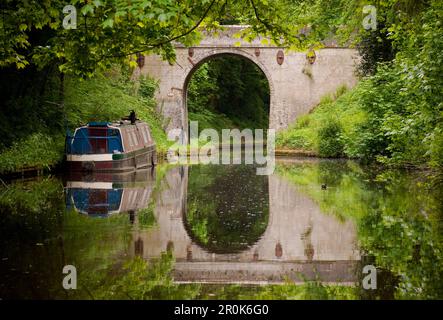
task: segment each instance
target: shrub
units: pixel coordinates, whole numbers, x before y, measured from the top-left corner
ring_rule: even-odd
[[[154,97],[155,92],[158,88],[158,82],[148,77],[141,77],[139,81],[140,81],[139,94],[143,97],[147,99],[153,99]]]
[[[47,168],[54,165],[62,159],[64,147],[64,140],[62,135],[54,136],[41,133],[35,133],[26,138],[16,142],[8,149],[4,152],[0,154],[0,173],[12,172],[18,170],[28,167]]]
[[[343,155],[343,149],[344,147],[342,142],[340,136],[342,129],[338,121],[332,119],[327,122],[318,130],[319,148],[319,155],[323,157],[339,157]]]

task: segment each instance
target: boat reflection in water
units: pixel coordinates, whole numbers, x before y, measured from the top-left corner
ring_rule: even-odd
[[[107,217],[113,214],[124,212],[129,212],[132,224],[134,221],[134,214],[136,211],[147,207],[149,203],[153,188],[155,184],[155,170],[148,169],[135,171],[128,173],[88,173],[78,172],[72,173],[67,177],[66,186],[66,206],[68,210],[74,210],[93,217]]]

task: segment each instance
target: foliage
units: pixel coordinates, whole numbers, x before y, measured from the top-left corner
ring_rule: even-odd
[[[4,297],[28,299],[34,298],[49,299],[51,293],[45,289],[48,285],[61,283],[57,279],[53,279],[52,275],[60,272],[62,266],[58,267],[57,263],[50,263],[46,253],[49,251],[58,258],[51,261],[62,261],[59,257],[60,249],[51,251],[51,239],[57,239],[60,223],[60,214],[64,208],[64,203],[59,200],[63,197],[63,185],[57,180],[50,177],[34,183],[17,182],[6,186],[1,183],[0,188],[0,252],[2,252],[2,262],[0,266],[0,271],[3,275],[0,285],[0,296]],[[43,288],[37,294],[35,291],[35,287]],[[52,243],[59,244],[56,240]],[[15,272],[10,270],[21,270]]]
[[[237,285],[233,284],[227,285],[205,285],[201,287],[199,297],[200,299],[241,300],[329,300],[353,300],[358,299],[358,289],[352,286],[328,285],[317,282],[308,282],[301,284],[295,284],[288,281],[284,284],[260,286],[252,285]]]
[[[141,76],[139,80],[140,85],[139,86],[139,92],[140,96],[146,99],[153,99],[156,91],[158,88],[158,82],[153,79],[146,77]]]
[[[443,5],[438,1],[392,1],[378,2],[377,9],[378,28],[375,32],[363,30],[359,25],[353,41],[360,44],[360,52],[363,58],[360,67],[363,73],[371,75],[363,80],[350,92],[333,102],[322,101],[309,116],[301,119],[278,137],[277,144],[283,147],[313,149],[319,153],[320,145],[330,145],[326,138],[318,128],[325,123],[333,122],[342,128],[339,138],[335,139],[338,129],[331,133],[330,139],[343,142],[344,155],[353,158],[359,158],[370,161],[377,160],[386,164],[401,165],[431,165],[437,167],[442,167],[441,151],[442,147],[442,84],[443,58],[442,25]],[[314,1],[308,14],[303,5],[298,10],[299,14],[306,14],[312,19],[318,16],[333,21],[332,25],[337,25],[347,14],[347,9],[360,4],[351,0],[347,6],[342,1],[335,1],[334,10],[321,1]],[[357,14],[344,25],[346,29],[356,24]],[[316,11],[322,4],[326,6],[324,12]],[[317,32],[317,27],[313,27],[313,34]],[[308,123],[307,127],[299,122]],[[338,27],[337,34],[341,33]]]
[[[282,22],[282,7],[274,5],[266,0],[245,1],[238,3],[213,0],[197,0],[175,1],[171,0],[133,1],[98,0],[94,1],[76,0],[69,3],[77,8],[77,29],[65,29],[62,25],[65,15],[63,11],[66,1],[19,1],[7,0],[2,3],[3,18],[0,22],[0,39],[2,43],[0,55],[0,67],[14,66],[19,69],[35,66],[39,68],[54,64],[63,72],[85,77],[92,77],[97,70],[107,70],[114,62],[127,63],[131,61],[128,57],[140,52],[155,52],[172,61],[175,57],[172,41],[176,40],[188,46],[194,44],[199,40],[201,33],[200,25],[210,29],[219,28],[221,20],[225,18],[227,12],[241,18],[241,22],[250,26],[246,32],[252,37],[259,33],[269,36],[276,42],[280,42],[283,35],[291,36],[291,28]]]
[[[150,203],[147,208],[142,209],[137,212],[138,217],[138,221],[141,227],[146,228],[148,228],[156,225],[156,221],[153,209],[153,205]]]
[[[35,216],[39,214],[41,208],[46,208],[48,215],[52,214],[53,209],[59,209],[60,207],[58,202],[54,207],[51,202],[55,199],[59,199],[63,194],[63,185],[57,180],[50,177],[31,183],[26,183],[18,182],[13,184],[5,185],[2,184],[0,190],[0,200],[1,208],[5,214],[0,217],[6,218],[6,212],[12,217],[19,217],[24,213]],[[39,216],[43,218],[43,214]]]
[[[364,33],[360,42],[358,45],[358,50],[361,56],[361,60],[358,66],[358,71],[361,76],[366,76],[375,74],[378,63],[388,62],[394,59],[395,54],[391,39],[389,39],[389,34],[385,28],[381,26],[381,22],[379,20],[377,30]]]
[[[305,149],[316,152],[320,157],[338,157],[345,155],[352,157],[359,157],[359,154],[350,154],[349,149],[360,143],[356,136],[360,129],[360,125],[366,120],[366,114],[359,108],[358,99],[358,91],[354,90],[350,91],[344,86],[337,88],[335,95],[328,95],[323,97],[319,105],[309,114],[301,117],[287,129],[282,131],[277,134],[276,145],[285,148]]]
[[[319,128],[318,134],[319,138],[319,155],[323,157],[340,157],[343,152],[343,145],[340,139],[340,135],[342,130],[339,122],[330,119],[327,123],[323,124],[323,126]]]
[[[0,173],[9,172],[14,172],[28,167],[49,168],[59,162],[64,150],[64,138],[62,135],[52,136],[41,133],[35,133],[24,139],[15,142],[7,151],[0,153]]]
[[[439,23],[443,11],[436,2],[432,7],[422,15],[423,28],[415,33],[411,33],[407,50],[400,51],[392,62],[379,65],[376,73],[360,82],[353,90],[330,104],[321,103],[308,117],[310,132],[314,131],[320,120],[338,119],[343,129],[340,137],[344,145],[345,156],[372,160],[376,159],[386,164],[405,165],[420,165],[426,163],[437,167],[441,166],[442,130],[442,85],[440,73],[442,69],[442,56],[441,27]],[[297,132],[286,133],[277,141],[282,145],[291,145],[284,137],[302,135],[298,125],[288,130]],[[316,150],[315,139],[321,140],[317,132],[307,136]]]
[[[381,172],[376,168],[360,167],[351,162],[331,162],[323,161],[318,164],[284,165],[276,166],[277,173],[298,185],[300,190],[314,199],[325,213],[333,214],[342,220],[351,219],[355,221],[358,231],[358,239],[362,254],[372,257],[377,267],[391,274],[386,283],[380,280],[380,295],[392,285],[390,279],[395,279],[395,290],[393,298],[420,299],[440,299],[443,294],[442,280],[443,276],[440,266],[443,262],[443,241],[441,231],[441,192],[433,176],[425,177],[420,172],[412,173],[396,170],[389,170]],[[326,191],[320,188],[321,183],[327,185]]]
[[[316,132],[310,129],[309,123],[310,125],[311,118],[309,115],[305,115],[299,117],[297,122],[289,126],[287,130],[283,130],[279,132],[276,137],[276,145],[280,147],[284,147],[294,149],[303,149],[312,150],[316,142]]]
[[[221,133],[223,129],[232,128],[238,127],[232,122],[234,121],[224,114],[205,109],[197,112],[188,112],[189,121],[198,121],[198,129],[199,133],[205,129],[213,129],[220,133]]]
[[[181,286],[174,283],[171,274],[174,261],[171,252],[161,253],[159,258],[148,262],[140,257],[136,257],[126,262],[123,267],[120,273],[112,277],[105,282],[103,286],[99,287],[91,294],[97,299],[129,299],[133,300],[152,299],[192,299],[199,293],[199,285],[193,285]]]
[[[326,0],[314,0],[310,1],[296,0],[281,0],[281,5],[287,8],[284,17],[288,24],[292,25],[294,34],[296,35],[297,41],[293,42],[292,48],[300,47],[304,49],[317,47],[321,47],[323,41],[336,37],[341,43],[350,42],[352,31],[361,30],[360,15],[362,5],[362,1]]]
[[[198,67],[196,71],[192,74],[188,84],[187,93],[187,100],[188,112],[193,113],[199,113],[212,107],[213,107],[213,100],[217,98],[218,90],[219,89],[216,82],[216,76],[211,68],[211,64],[207,63],[203,63],[202,65]]]
[[[198,293],[199,285],[180,286],[173,283],[171,271],[175,261],[170,253],[164,253],[159,258],[148,263],[138,257],[133,258],[128,249],[132,239],[130,220],[127,214],[117,214],[104,218],[95,218],[66,209],[65,197],[62,185],[58,179],[47,178],[40,181],[22,182],[0,186],[0,250],[2,254],[0,293],[1,298],[69,299],[190,299]],[[61,284],[63,267],[69,264],[77,267],[78,286],[77,290],[64,290]],[[161,181],[164,174],[160,174]]]

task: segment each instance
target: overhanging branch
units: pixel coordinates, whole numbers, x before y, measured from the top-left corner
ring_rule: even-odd
[[[199,27],[208,14],[211,9],[217,0],[213,0],[210,4],[206,9],[204,13],[195,25],[191,28],[185,32],[181,34],[153,44],[145,44],[143,49],[132,51],[129,53],[120,54],[116,55],[102,56],[101,60],[105,58],[114,58],[123,57],[134,54],[141,53],[149,49],[152,49],[157,47],[161,47],[161,46],[176,40],[185,36],[189,34]]]
[[[262,24],[269,30],[271,30],[273,29],[271,25],[265,21],[261,19],[260,14],[259,16],[258,10],[253,0],[249,0],[253,8],[254,12],[254,14],[257,20]]]

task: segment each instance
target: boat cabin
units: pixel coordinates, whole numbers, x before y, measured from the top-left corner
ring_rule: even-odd
[[[117,170],[122,171],[140,168],[155,165],[156,159],[155,143],[152,137],[148,124],[138,120],[132,119],[131,121],[127,120],[122,120],[118,122],[91,122],[84,126],[77,128],[72,136],[67,136],[66,147],[66,159],[70,170],[95,171]]]

